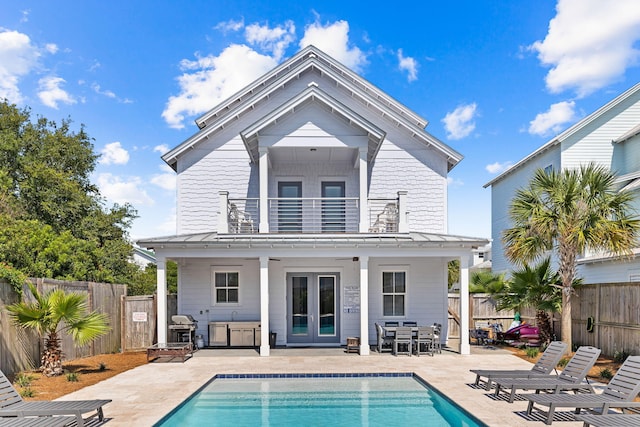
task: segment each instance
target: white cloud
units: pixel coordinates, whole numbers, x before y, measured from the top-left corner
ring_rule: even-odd
[[[409,82],[417,80],[418,64],[414,58],[410,57],[404,57],[402,49],[399,49],[397,54],[399,63],[399,69],[402,71],[406,71],[408,75],[407,78]]]
[[[633,0],[604,1],[600,0],[559,0],[556,9],[556,16],[550,21],[547,35],[543,41],[536,41],[529,48],[537,52],[540,62],[551,67],[545,79],[547,87],[552,93],[558,93],[568,89],[574,89],[579,97],[583,97],[621,78],[627,67],[636,65],[640,56],[640,51],[636,48],[640,35],[640,2]]]
[[[114,164],[125,165],[129,160],[129,154],[126,149],[122,147],[120,142],[115,142],[107,144],[102,150],[101,153],[100,163],[105,165]]]
[[[463,181],[459,179],[455,179],[450,176],[448,176],[447,179],[447,183],[448,187],[455,188],[456,188],[460,187],[464,185],[464,183]]]
[[[503,172],[513,166],[513,163],[510,161],[508,161],[503,163],[497,162],[487,165],[485,168],[489,173],[494,174],[498,174]]]
[[[168,145],[166,144],[161,144],[154,147],[153,146],[153,151],[158,153],[163,154],[167,153],[170,149]]]
[[[32,44],[30,38],[25,34],[14,31],[5,30],[0,32],[0,98],[5,98],[14,103],[19,103],[23,102],[23,98],[19,88],[19,82],[22,77],[30,73],[33,69],[37,67],[39,58],[41,54],[38,48]]]
[[[153,184],[165,190],[172,191],[176,189],[176,173],[172,170],[169,172],[153,175],[150,181]]]
[[[357,47],[349,47],[349,25],[347,21],[338,21],[324,26],[317,21],[305,27],[305,33],[299,44],[302,49],[309,45],[314,45],[338,61],[357,72],[362,71],[362,67],[367,63],[366,55]]]
[[[288,20],[283,25],[270,28],[266,25],[253,24],[249,25],[245,28],[245,37],[248,43],[259,46],[262,50],[270,52],[278,63],[282,58],[286,49],[295,40],[295,26],[293,21]]]
[[[57,53],[59,49],[57,45],[52,43],[47,43],[44,48],[48,53],[53,54]]]
[[[150,206],[154,204],[153,200],[144,189],[142,180],[138,177],[127,177],[125,180],[121,177],[108,173],[103,173],[97,176],[97,182],[101,195],[107,198],[110,202],[117,203],[121,205],[127,203],[134,205],[145,205]]]
[[[228,32],[233,31],[233,32],[241,30],[244,26],[244,19],[240,19],[239,21],[230,20],[218,23],[214,28],[215,29],[219,30],[225,34]]]
[[[475,103],[465,105],[460,105],[452,112],[447,113],[445,117],[442,120],[445,126],[445,130],[447,131],[447,138],[453,140],[461,139],[469,135],[476,127],[474,119],[477,116],[477,104]]]
[[[544,136],[552,132],[555,133],[559,132],[563,127],[563,125],[575,120],[576,118],[574,101],[564,101],[551,105],[548,111],[536,115],[535,119],[531,121],[528,131],[531,134]]]
[[[76,99],[61,87],[66,82],[63,78],[55,76],[48,76],[39,79],[38,96],[42,103],[47,106],[56,109],[58,108],[58,103],[62,103],[70,105],[77,103]]]
[[[109,98],[117,98],[116,94],[113,91],[109,90],[101,90],[101,86],[96,83],[91,84],[91,89],[98,94],[103,95]]]
[[[260,54],[245,45],[232,44],[217,56],[211,55],[203,57],[196,55],[196,60],[182,60],[181,65],[183,74],[177,78],[180,89],[180,94],[169,98],[162,116],[171,128],[183,128],[185,117],[204,113],[263,74],[275,67],[277,63],[272,57]]]

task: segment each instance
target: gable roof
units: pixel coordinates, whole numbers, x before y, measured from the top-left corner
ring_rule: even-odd
[[[224,101],[196,120],[200,131],[162,156],[163,160],[175,169],[176,160],[184,152],[239,119],[253,109],[256,104],[267,99],[276,91],[305,72],[314,71],[334,81],[336,85],[347,91],[362,104],[378,113],[380,117],[391,121],[395,126],[403,128],[424,144],[432,147],[447,158],[449,171],[462,159],[462,155],[428,133],[424,129],[428,122],[370,83],[314,46],[308,46],[264,76],[258,79]]]
[[[559,134],[536,150],[484,185],[483,187],[486,188],[501,180],[530,161],[535,158],[564,141],[590,124],[632,96],[640,92],[640,83],[637,84],[594,112]],[[625,134],[618,139],[619,139],[631,137]]]

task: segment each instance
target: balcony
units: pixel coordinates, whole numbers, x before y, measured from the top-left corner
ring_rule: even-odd
[[[406,218],[406,192],[399,192],[396,199],[367,199],[366,216],[361,216],[360,198],[268,198],[266,211],[268,216],[262,227],[268,226],[268,230],[260,230],[260,200],[256,198],[228,198],[228,192],[221,192],[220,197],[221,206],[226,206],[226,212],[221,212],[218,221],[218,232],[226,234],[283,233],[293,234],[302,233],[322,233],[337,234],[366,232],[373,233],[394,233],[407,231],[406,220],[401,222],[401,218]],[[361,227],[362,218],[367,218]]]

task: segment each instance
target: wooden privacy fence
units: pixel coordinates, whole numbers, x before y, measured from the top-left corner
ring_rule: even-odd
[[[37,286],[39,291],[43,293],[55,288],[59,288],[69,292],[75,292],[87,295],[87,301],[90,310],[95,310],[106,314],[111,328],[109,332],[83,347],[76,346],[66,333],[62,338],[62,350],[66,360],[120,351],[121,341],[121,332],[120,323],[122,315],[121,310],[120,297],[126,294],[126,285],[85,282],[69,282],[50,279],[29,279]],[[19,296],[8,283],[0,280],[0,368],[6,375],[12,375],[17,372],[38,367],[43,343],[35,333],[17,328],[11,320],[5,306],[19,301]],[[33,297],[26,286],[23,294],[27,301],[33,301]]]
[[[122,308],[121,333],[122,341],[121,345],[122,351],[132,351],[145,349],[155,343],[157,338],[157,300],[156,295],[150,295],[146,296],[121,296],[121,302]],[[167,306],[168,320],[170,321],[172,315],[176,314],[177,304],[177,299],[176,295],[167,295]]]
[[[601,349],[603,355],[612,356],[621,351],[634,355],[640,355],[640,283],[626,282],[586,285],[578,288],[572,298],[572,341],[574,345],[590,345]],[[469,329],[478,323],[501,323],[505,331],[515,316],[513,311],[497,311],[494,300],[487,294],[469,294]],[[460,333],[459,317],[460,311],[460,294],[450,293],[449,301],[448,339],[459,339]],[[535,309],[526,308],[521,311],[521,320],[535,325]],[[560,314],[556,313],[552,320],[553,331],[558,340],[561,336],[561,321]],[[592,329],[588,330],[588,324],[593,324]]]

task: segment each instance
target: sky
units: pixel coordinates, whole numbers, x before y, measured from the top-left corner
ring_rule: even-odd
[[[105,200],[105,205],[130,203],[139,213],[129,232],[132,239],[176,234],[175,174],[160,157],[198,131],[193,120],[309,44],[315,45],[430,122],[425,129],[465,157],[450,173],[448,189],[448,233],[488,239],[491,235],[491,190],[482,186],[558,134],[640,81],[640,2],[636,0],[538,0],[408,1],[392,6],[353,1],[179,1],[157,0],[63,1],[57,2],[0,0],[0,97],[56,122],[71,118],[74,130],[83,125],[100,157],[92,178]]]

